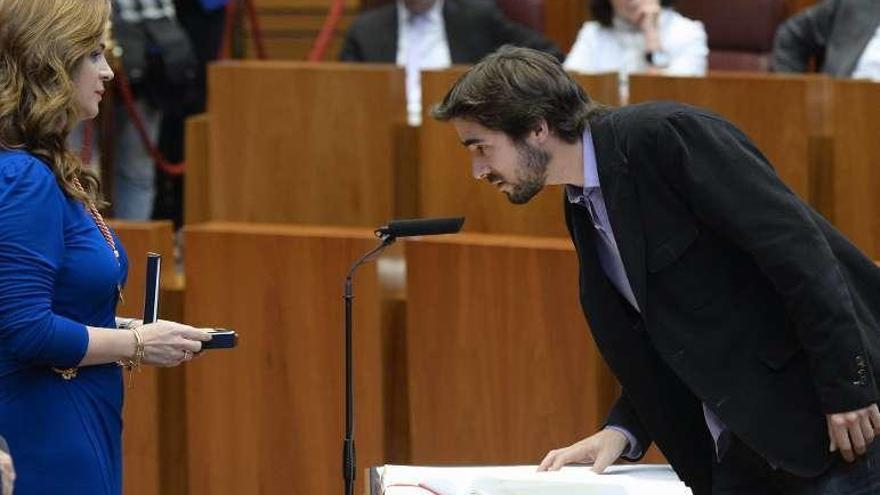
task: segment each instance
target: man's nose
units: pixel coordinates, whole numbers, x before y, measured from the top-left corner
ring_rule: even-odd
[[[472,173],[474,178],[479,180],[485,178],[490,172],[488,167],[484,164],[477,160],[472,161]]]

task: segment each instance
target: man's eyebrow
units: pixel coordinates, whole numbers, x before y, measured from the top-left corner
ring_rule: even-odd
[[[462,144],[467,147],[468,146],[475,144],[479,144],[483,142],[483,140],[478,138],[472,138],[462,141]]]

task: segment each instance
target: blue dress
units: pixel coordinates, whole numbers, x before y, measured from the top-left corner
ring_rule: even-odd
[[[60,494],[116,495],[122,492],[121,445],[123,382],[120,368],[114,364],[80,368],[76,379],[66,380],[51,367],[68,368],[80,363],[88,346],[87,326],[115,328],[116,284],[123,283],[127,272],[127,258],[116,240],[121,257],[118,262],[83,204],[64,195],[48,166],[26,151],[0,151],[0,434],[7,439],[17,472],[15,495]]]

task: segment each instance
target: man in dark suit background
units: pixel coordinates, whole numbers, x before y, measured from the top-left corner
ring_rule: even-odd
[[[387,63],[401,62],[399,51],[399,19],[422,15],[437,7],[441,9],[451,64],[472,64],[501,46],[507,44],[529,47],[549,52],[562,57],[561,53],[554,44],[539,33],[510,20],[489,0],[403,0],[363,12],[354,20],[345,38],[339,57],[341,61]]]
[[[421,115],[420,71],[427,69],[442,69],[454,64],[471,64],[505,44],[529,47],[549,52],[562,59],[563,55],[552,42],[533,30],[507,19],[491,0],[398,0],[387,5],[366,11],[354,20],[345,38],[339,57],[341,61],[384,63],[393,63],[406,68],[409,119],[411,124],[419,124]]]
[[[774,43],[772,63],[774,70],[781,72],[806,72],[812,59],[816,59],[818,70],[832,76],[880,79],[880,3],[875,0],[824,0],[787,20],[778,30]]]
[[[792,193],[775,174],[769,162],[739,129],[712,112],[674,103],[650,103],[613,110],[595,104],[553,58],[532,50],[505,47],[476,65],[458,81],[431,114],[440,121],[451,121],[472,156],[474,177],[489,181],[518,205],[527,202],[547,184],[566,184],[565,216],[580,262],[581,303],[600,351],[624,389],[600,432],[568,447],[549,452],[539,469],[557,469],[569,462],[593,462],[597,473],[621,457],[638,461],[653,440],[696,495],[760,495],[869,494],[880,489],[880,446],[873,441],[880,430],[876,365],[880,359],[880,270],[827,222]]]

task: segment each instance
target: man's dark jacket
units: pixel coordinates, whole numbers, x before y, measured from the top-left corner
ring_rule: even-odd
[[[598,347],[624,388],[607,421],[628,428],[646,449],[653,439],[695,495],[711,494],[711,470],[714,448],[704,421],[702,403],[711,408],[733,434],[775,466],[800,476],[814,476],[827,469],[837,453],[829,453],[825,414],[863,408],[878,400],[874,366],[880,358],[877,301],[880,297],[880,269],[781,182],[766,159],[741,131],[715,114],[677,103],[649,103],[611,111],[591,122],[603,197],[625,268],[641,312],[636,312],[611,284],[599,264],[592,224],[584,207],[565,202],[566,221],[580,260],[580,299]]]
[[[503,45],[509,44],[537,49],[553,54],[561,60],[563,56],[556,46],[540,34],[505,17],[492,2],[477,0],[445,0],[442,10],[452,64],[473,64]],[[338,58],[343,61],[383,63],[396,63],[398,47],[398,15],[396,2],[364,12],[354,20],[345,38]]]

